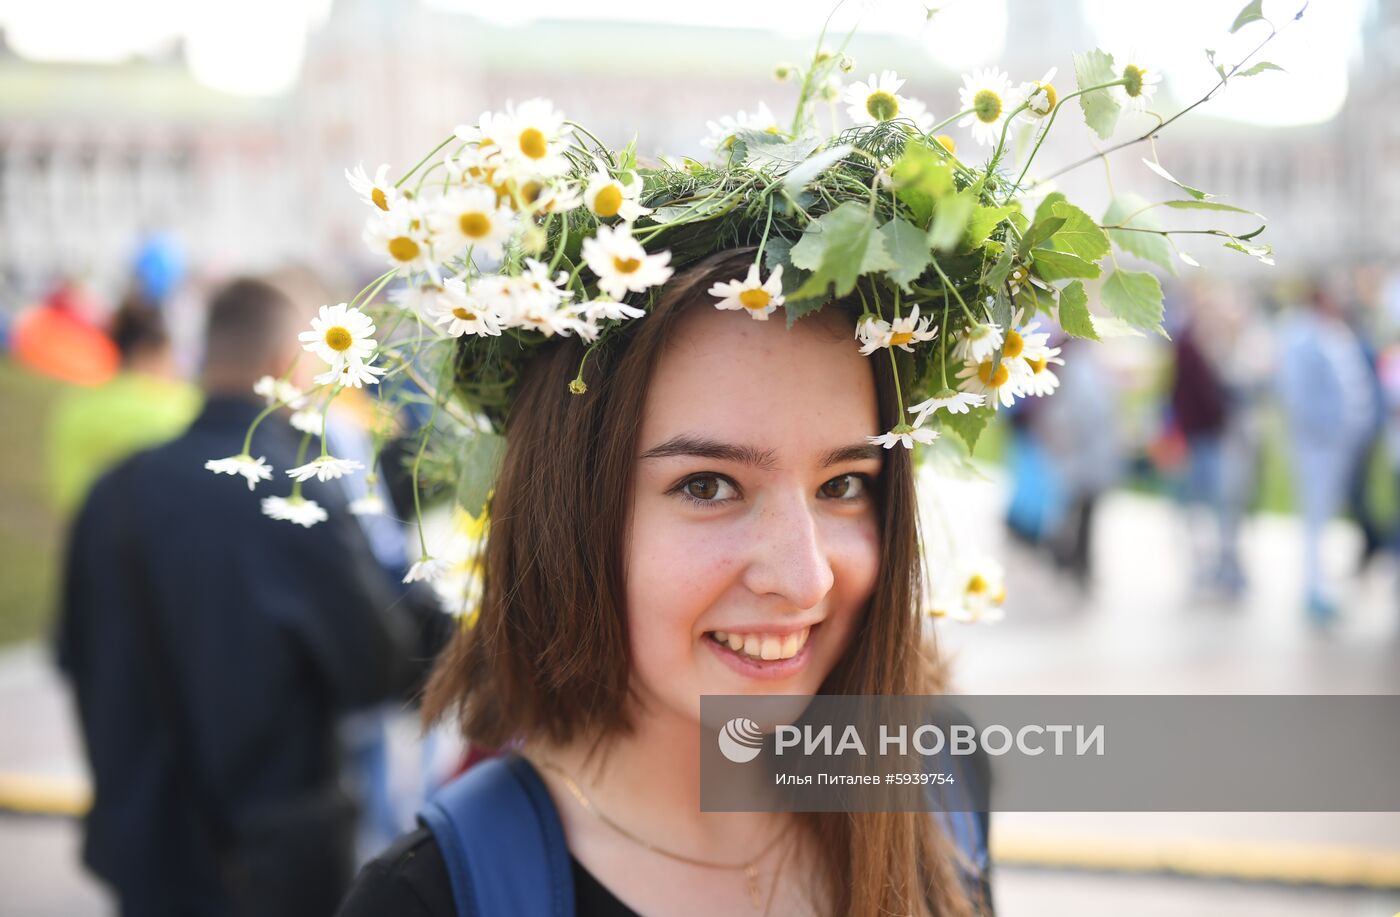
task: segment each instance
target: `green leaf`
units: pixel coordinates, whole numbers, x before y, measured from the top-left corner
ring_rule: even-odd
[[[1143,163],[1155,173],[1183,190],[1196,200],[1205,200],[1211,198],[1213,195],[1187,185],[1181,182],[1173,176],[1163,167],[1155,161],[1143,158]]]
[[[984,286],[994,289],[1000,288],[1005,282],[1010,272],[1014,256],[1014,250],[1009,246],[1005,246],[1002,250],[984,278]]]
[[[1272,256],[1272,248],[1268,245],[1258,245],[1242,242],[1237,238],[1224,243],[1224,247],[1250,255],[1266,265],[1274,266],[1275,262]]]
[[[793,293],[794,298],[824,297],[832,287],[837,298],[851,293],[859,276],[870,272],[888,270],[896,267],[885,248],[883,235],[876,231],[873,218],[865,205],[855,201],[847,201],[810,224],[790,252],[793,265],[813,272],[811,277]]]
[[[1099,89],[1078,96],[1086,123],[1102,139],[1106,139],[1112,134],[1121,111],[1122,106],[1109,89]],[[1080,90],[1110,82],[1120,78],[1115,70],[1112,56],[1098,49],[1086,52],[1074,53],[1073,58],[1077,84]]]
[[[1018,251],[1019,256],[1024,257],[1028,252],[1044,243],[1067,222],[1064,217],[1052,216],[1034,224],[1029,231],[1023,235]]]
[[[1268,71],[1277,71],[1286,72],[1282,67],[1270,62],[1265,61],[1254,65],[1247,69],[1235,75],[1238,77],[1247,77]]]
[[[1247,214],[1258,216],[1262,216],[1252,211],[1230,205],[1213,201],[1199,200],[1176,200],[1162,202],[1163,206],[1174,209],[1189,210],[1206,210]]]
[[[1060,201],[1053,205],[1053,214],[1064,219],[1064,224],[1051,238],[1051,246],[1058,251],[1069,252],[1087,261],[1096,262],[1107,254],[1111,246],[1107,234],[1088,214],[1066,201]]]
[[[907,291],[911,282],[922,274],[930,263],[932,255],[926,233],[902,218],[896,217],[880,228],[879,233],[883,238],[885,249],[895,266],[886,271],[887,276]]]
[[[1094,327],[1092,317],[1088,309],[1088,297],[1081,281],[1075,280],[1060,290],[1059,298],[1058,319],[1059,323],[1066,333],[1077,337],[1095,340],[1101,339]]]
[[[966,444],[969,454],[973,451],[981,434],[994,415],[994,408],[987,406],[973,408],[962,414],[952,414],[945,411],[939,413],[941,427],[946,430],[950,430]]]
[[[967,224],[967,241],[970,247],[975,248],[980,247],[997,227],[1016,209],[1011,206],[998,206],[992,207],[978,206],[974,210]]]
[[[968,189],[954,194],[945,195],[937,201],[933,224],[928,234],[928,241],[931,246],[942,251],[950,251],[961,241],[977,202],[976,195]]]
[[[460,453],[460,459],[462,468],[457,491],[457,502],[465,511],[478,518],[482,515],[495,482],[505,447],[505,437],[490,432],[478,431],[468,438]]]
[[[896,197],[909,208],[918,226],[927,225],[933,214],[935,201],[954,191],[953,171],[945,159],[929,147],[921,143],[910,141],[892,168]]]
[[[1055,204],[1068,201],[1063,193],[1056,191],[1049,194],[1045,197],[1037,207],[1034,217],[1034,222],[1040,222],[1054,216],[1053,209]]]
[[[853,148],[850,144],[842,144],[815,154],[791,170],[783,180],[782,187],[790,195],[796,195],[823,172],[838,162],[851,152]]]
[[[1104,284],[1101,293],[1102,300],[1114,316],[1137,328],[1165,335],[1161,325],[1163,314],[1163,296],[1160,284],[1155,276],[1147,272],[1115,270]]]
[[[822,141],[817,137],[803,137],[791,142],[783,136],[760,131],[744,129],[735,134],[745,145],[744,165],[751,169],[760,170],[773,175],[781,175],[791,170],[808,159]]]
[[[1036,273],[1044,280],[1048,282],[1072,278],[1095,278],[1101,275],[1101,271],[1098,265],[1071,253],[1052,250],[1038,249],[1031,252],[1031,257]]]
[[[1240,11],[1229,31],[1232,35],[1249,22],[1264,20],[1262,12],[1262,0],[1251,0]]]
[[[1120,229],[1108,229],[1108,235],[1122,250],[1152,262],[1174,273],[1170,245],[1165,236],[1153,231],[1136,231]],[[1150,211],[1138,212],[1148,205],[1147,199],[1132,193],[1126,193],[1114,199],[1102,220],[1105,225],[1120,224],[1144,230],[1161,230],[1162,225]]]

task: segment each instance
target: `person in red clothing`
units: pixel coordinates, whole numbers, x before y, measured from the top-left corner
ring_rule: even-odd
[[[18,362],[36,372],[67,382],[83,385],[99,385],[111,379],[119,369],[120,353],[111,338],[93,322],[96,307],[75,281],[64,279],[38,306],[19,316],[11,333],[12,352]]]

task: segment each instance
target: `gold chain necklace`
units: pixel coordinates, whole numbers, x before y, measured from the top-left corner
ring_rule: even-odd
[[[539,765],[557,774],[563,779],[571,794],[582,807],[594,815],[610,828],[633,842],[655,853],[680,862],[705,868],[737,871],[742,870],[745,876],[751,903],[754,909],[759,909],[762,903],[762,894],[757,863],[773,849],[787,834],[789,827],[785,827],[761,851],[746,862],[736,864],[711,862],[690,857],[663,849],[637,836],[613,820],[596,808],[569,774],[552,762],[538,761]],[[770,892],[762,913],[767,914],[777,883],[777,870],[774,871],[774,888]],[[779,861],[779,870],[784,861]]]

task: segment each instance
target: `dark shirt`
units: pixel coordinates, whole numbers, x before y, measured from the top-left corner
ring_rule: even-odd
[[[441,851],[432,833],[426,828],[421,828],[400,838],[380,856],[365,865],[336,917],[455,917],[456,913],[450,882]],[[570,854],[577,917],[638,917]]]
[[[231,824],[248,812],[278,809],[334,784],[340,765],[335,725],[342,711],[412,693],[451,624],[424,593],[402,594],[377,563],[337,484],[308,482],[303,493],[326,508],[330,519],[309,529],[261,515],[261,497],[288,494],[300,436],[280,417],[268,417],[253,436],[251,455],[266,457],[276,471],[251,494],[242,478],[214,474],[203,467],[205,460],[239,454],[248,424],[262,407],[256,401],[215,397],[181,438],[122,463],[95,485],[70,532],[57,648],[60,664],[73,683],[94,783],[94,802],[86,821],[84,857],[93,870],[115,886],[126,910],[219,913],[219,891],[208,809]],[[163,642],[165,666],[154,666],[150,621]],[[184,741],[171,726],[170,696],[184,726]]]

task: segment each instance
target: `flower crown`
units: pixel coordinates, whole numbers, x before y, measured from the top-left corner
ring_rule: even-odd
[[[325,363],[312,392],[298,391],[283,377],[258,384],[270,411],[290,406],[305,452],[313,437],[321,439],[321,455],[286,471],[294,480],[290,496],[263,499],[266,514],[308,526],[325,518],[324,510],[300,495],[301,481],[334,479],[363,467],[326,452],[324,410],[345,389],[377,385],[386,418],[408,404],[427,408],[413,463],[416,502],[423,483],[455,484],[456,501],[479,527],[502,448],[501,429],[522,365],[535,347],[557,336],[575,336],[588,346],[569,390],[585,395],[588,355],[645,315],[673,272],[719,251],[752,246],[755,258],[745,274],[710,287],[714,307],[770,321],[781,311],[789,326],[837,298],[861,303],[853,345],[869,358],[913,361],[899,394],[902,422],[870,440],[886,448],[933,444],[946,432],[965,456],[996,409],[1054,392],[1063,358],[1042,316],[1070,336],[1091,339],[1136,331],[1162,333],[1162,289],[1153,273],[1120,267],[1114,249],[1173,271],[1173,258],[1196,265],[1156,217],[1157,208],[1249,214],[1173,178],[1154,158],[1142,161],[1178,193],[1161,203],[1121,194],[1098,220],[1041,181],[1026,180],[1043,141],[1071,99],[1099,138],[1110,138],[1123,110],[1147,111],[1161,78],[1151,63],[1094,50],[1073,56],[1076,89],[1061,93],[1051,72],[1018,86],[996,67],[964,76],[958,112],[940,120],[903,91],[905,80],[888,70],[845,84],[856,65],[843,49],[829,50],[820,47],[806,67],[780,66],[774,75],[798,83],[794,116],[780,122],[766,106],[708,123],[708,161],[668,158],[644,167],[633,144],[615,152],[544,99],[529,100],[460,127],[392,182],[389,165],[345,172],[369,212],[362,238],[388,268],[349,302],[324,306],[300,339],[307,354]],[[242,454],[208,462],[208,469],[245,477],[251,490],[273,469],[250,453],[251,427]],[[1248,232],[1192,229],[1269,263],[1269,248],[1253,242],[1263,225]],[[1242,70],[1258,48],[1230,69],[1218,64],[1219,84],[1277,67],[1263,62]],[[818,127],[820,102],[848,117],[853,126],[827,134]],[[968,157],[944,130],[956,122],[989,155]],[[425,548],[421,559],[408,578],[434,578],[443,571]],[[1107,275],[1097,293],[1105,312],[1091,312],[1085,282]],[[1255,0],[1240,12],[1232,32],[1263,18]],[[1110,150],[1151,139],[1178,114]],[[1029,152],[1016,163],[1007,140],[1014,129]],[[1000,595],[979,572],[969,577],[979,595]]]

